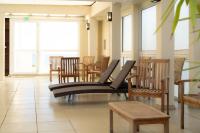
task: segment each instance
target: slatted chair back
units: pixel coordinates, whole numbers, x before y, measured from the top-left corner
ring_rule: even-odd
[[[83,56],[83,61],[82,62],[86,65],[94,64],[95,57],[93,56]]]
[[[52,72],[58,72],[60,67],[61,67],[61,60],[62,56],[50,56],[49,59],[50,68],[49,68],[50,82],[52,82]]]
[[[58,69],[61,65],[61,60],[62,56],[50,56],[49,59],[50,66],[50,70],[58,70]]]
[[[108,56],[104,56],[103,58],[102,56],[101,62],[101,66],[100,71],[101,73],[105,71],[107,69],[110,57]]]
[[[168,88],[169,86],[168,87],[169,82],[168,84],[169,80],[168,82],[170,68],[169,63],[170,65],[170,60],[168,59],[152,59],[151,62],[151,70],[152,68],[150,75],[151,79],[150,77],[150,89],[165,89],[165,92],[168,92]],[[163,85],[165,86],[162,86]]]
[[[178,81],[181,80],[183,67],[185,60],[185,58],[176,57],[174,61],[174,81],[175,85],[177,80]]]
[[[136,85],[136,87],[139,88],[148,88],[150,83],[149,81],[150,79],[150,73],[151,67],[150,69],[151,65],[150,66],[151,62],[151,58],[140,58],[138,61],[136,68],[136,82],[137,80]]]
[[[77,76],[79,79],[79,72],[77,70],[79,69],[76,67],[80,66],[76,64],[79,64],[80,60],[80,58],[78,57],[64,57],[66,58],[61,58],[61,69],[60,76],[61,74],[61,79],[64,78],[64,82],[65,82],[65,78],[72,77],[76,78]]]

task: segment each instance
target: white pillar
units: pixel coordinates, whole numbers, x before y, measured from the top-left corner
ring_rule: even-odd
[[[174,107],[174,39],[175,38],[171,37],[173,17],[173,12],[168,18],[167,20],[160,30],[158,31],[157,36],[157,41],[159,54],[159,58],[170,59],[170,73],[169,78],[170,76],[169,93],[169,102],[170,106]],[[168,0],[162,0],[157,6],[157,24],[158,26],[161,22],[161,17],[165,10],[168,2]]]
[[[0,81],[3,81],[5,77],[5,21],[4,14],[2,13],[0,13],[0,26],[1,24],[0,33]]]
[[[198,39],[198,33],[193,33],[194,28],[193,30],[192,25],[190,22],[190,27],[189,42],[189,55],[190,61],[200,61],[200,53],[199,55],[200,47],[200,40],[196,40]],[[199,78],[199,68],[197,69],[193,69],[189,71],[190,75],[190,77],[189,75],[190,79]],[[196,93],[200,90],[198,89],[196,90],[194,86],[195,85],[191,83],[190,86],[189,92],[192,93]],[[196,24],[195,30],[196,29],[200,28],[200,20],[198,20]],[[190,63],[189,67],[190,66],[191,67],[199,65],[200,64],[196,64]]]
[[[139,7],[136,5],[134,5],[133,8],[133,55],[132,55],[134,60],[138,59],[139,57],[140,49],[141,45],[139,45],[140,43],[139,37],[141,32],[140,33],[141,22],[140,18],[141,18]]]
[[[110,47],[110,51],[111,59],[120,59],[121,52],[120,48],[121,42],[121,4],[117,3],[116,3],[112,5],[112,22],[110,22],[110,45],[111,43]],[[113,74],[115,76],[116,76],[117,72],[118,74],[120,69],[119,64],[118,66],[115,70]]]
[[[79,46],[80,50],[80,57],[82,57],[88,55],[88,32],[86,28],[86,21],[84,20],[80,20],[80,48]]]
[[[89,56],[93,56],[97,57],[98,51],[97,53],[97,48],[98,38],[97,40],[98,36],[98,24],[97,20],[90,18],[89,22],[90,24],[90,29],[88,31],[88,54]]]

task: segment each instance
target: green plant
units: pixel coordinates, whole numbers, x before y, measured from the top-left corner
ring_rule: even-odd
[[[192,25],[193,29],[193,32],[197,32],[199,35],[198,34],[198,39],[200,39],[200,28],[197,28],[196,25],[197,19],[200,19],[200,0],[169,0],[168,4],[163,14],[161,20],[162,18],[161,24],[158,26],[157,31],[161,28],[167,19],[169,17],[170,13],[174,11],[174,6],[175,2],[178,2],[177,7],[176,5],[175,13],[173,21],[172,30],[172,35],[173,35],[179,22],[180,21],[189,20]],[[190,7],[190,12],[188,17],[186,18],[181,18],[180,20],[180,12],[184,2],[186,3],[186,5]]]

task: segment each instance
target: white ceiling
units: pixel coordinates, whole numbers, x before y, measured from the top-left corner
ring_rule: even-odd
[[[92,0],[87,1],[81,0],[77,1],[73,0],[0,0],[0,4],[30,4],[45,5],[91,5],[96,1]]]
[[[146,0],[0,0],[0,4],[32,4],[36,5],[34,4],[39,5],[85,5],[89,6],[87,5],[92,5],[93,3],[97,1],[100,2],[111,2],[116,3],[114,2],[126,3],[124,2],[138,3]]]

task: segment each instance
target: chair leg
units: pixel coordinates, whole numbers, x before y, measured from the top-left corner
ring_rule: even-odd
[[[58,81],[60,85],[61,82],[61,77],[58,73]]]
[[[165,101],[164,98],[165,100],[164,94],[163,94],[161,98],[161,111],[164,112]]]
[[[63,80],[65,84],[65,80],[66,80],[64,76],[63,79]]]
[[[68,104],[70,102],[71,94],[69,94],[68,99]]]
[[[184,101],[182,99],[181,104],[181,128],[184,129]]]
[[[169,92],[167,95],[167,113],[169,116]]]
[[[52,82],[52,71],[50,69],[50,82]]]
[[[128,95],[127,97],[126,93],[124,93],[125,99],[128,100]]]
[[[181,93],[178,87],[178,103],[180,103],[180,97]]]

